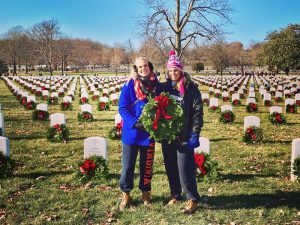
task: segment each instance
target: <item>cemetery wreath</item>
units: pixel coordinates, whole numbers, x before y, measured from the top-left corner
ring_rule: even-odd
[[[282,113],[274,112],[273,113],[269,115],[269,121],[274,125],[286,124],[286,122],[287,122],[285,117]]]
[[[92,122],[93,120],[93,116],[90,112],[86,111],[82,111],[84,112],[78,113],[77,117],[79,121],[86,122]]]
[[[61,103],[61,109],[62,111],[71,110],[73,109],[72,103],[68,101],[65,101]]]
[[[159,96],[149,99],[149,102],[145,106],[141,115],[140,120],[144,126],[146,131],[150,133],[150,137],[154,138],[154,140],[160,142],[164,140],[170,142],[176,139],[177,135],[179,134],[183,127],[183,110],[169,94],[162,92]]]
[[[296,104],[287,104],[285,108],[287,114],[288,113],[297,113],[297,108]]]
[[[64,142],[68,140],[69,136],[69,131],[67,127],[63,124],[56,124],[47,129],[48,130],[46,136],[48,140],[50,140],[52,142],[60,142],[64,141]]]
[[[258,111],[258,107],[256,103],[250,102],[246,107],[246,111],[249,112],[257,112]]]
[[[108,178],[109,172],[106,161],[102,156],[92,156],[92,157],[85,159],[82,161],[80,161],[76,167],[76,177],[79,179],[80,183],[84,184],[91,181],[97,182],[98,181],[103,181],[103,180]]]
[[[210,155],[206,153],[195,153],[194,156],[194,158],[196,166],[196,177],[198,181],[203,181],[205,182],[214,181],[218,179],[220,175],[218,166],[218,162],[215,161],[211,159]]]
[[[24,105],[24,108],[27,110],[32,110],[36,108],[36,103],[33,101],[28,101],[30,102],[26,102]]]
[[[293,173],[296,177],[297,175],[297,178],[300,182],[300,157],[298,157],[294,160],[293,167]]]
[[[244,132],[243,139],[242,139],[245,143],[249,144],[260,143],[262,141],[262,137],[263,137],[261,128],[260,128],[256,126],[250,126],[249,128],[248,126]]]
[[[49,113],[47,111],[39,110],[34,110],[32,114],[32,120],[34,121],[38,120],[42,121],[45,121],[49,119]]]
[[[0,178],[5,178],[11,175],[12,175],[13,169],[13,164],[14,164],[13,160],[10,159],[10,157],[5,156],[1,150],[0,151]]]
[[[234,113],[230,110],[224,110],[226,111],[222,111],[220,115],[219,121],[223,123],[230,123],[234,122],[235,118],[235,117]]]
[[[120,140],[122,135],[122,123],[120,122],[121,123],[117,123],[109,132],[108,137],[113,140]]]

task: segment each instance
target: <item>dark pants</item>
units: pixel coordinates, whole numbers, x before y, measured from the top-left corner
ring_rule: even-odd
[[[155,143],[151,143],[150,146],[127,145],[123,143],[122,148],[122,172],[120,180],[120,187],[123,192],[129,192],[133,189],[134,183],[134,173],[137,156],[140,151],[140,172],[139,189],[142,191],[151,191],[151,182],[153,171],[153,164],[155,148]]]
[[[162,150],[165,164],[165,168],[167,173],[170,188],[172,196],[177,199],[181,199],[182,188],[187,195],[187,199],[192,199],[193,201],[200,202],[200,197],[197,189],[196,176],[196,167],[194,159],[194,151],[186,147],[188,146],[182,146],[177,142],[175,141],[170,144],[163,142],[162,145]]]

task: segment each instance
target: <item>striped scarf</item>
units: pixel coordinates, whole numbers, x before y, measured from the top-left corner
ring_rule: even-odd
[[[147,96],[155,91],[156,86],[157,82],[157,78],[155,73],[151,72],[149,75],[149,79],[146,81],[141,80],[140,78],[136,78],[134,81],[134,88],[137,99],[142,100],[144,100]]]

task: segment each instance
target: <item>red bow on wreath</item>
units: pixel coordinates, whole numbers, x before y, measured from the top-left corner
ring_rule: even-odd
[[[167,96],[159,95],[161,96],[156,96],[154,100],[159,103],[158,104],[156,107],[156,112],[155,117],[153,123],[153,128],[155,131],[158,127],[158,122],[161,116],[161,115],[167,120],[173,119],[172,118],[172,116],[166,114],[166,111],[165,111],[169,104],[169,98]]]
[[[205,169],[204,168],[205,158],[203,154],[194,154],[194,157],[196,165],[199,169],[204,176],[206,173]]]

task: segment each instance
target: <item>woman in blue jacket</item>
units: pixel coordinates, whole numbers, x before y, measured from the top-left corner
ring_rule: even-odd
[[[149,205],[151,200],[150,196],[154,154],[155,146],[154,140],[149,138],[149,133],[145,131],[143,125],[139,122],[139,118],[142,113],[143,108],[148,101],[147,97],[152,95],[154,97],[157,90],[158,82],[156,75],[153,71],[153,67],[147,58],[142,56],[137,58],[135,61],[134,69],[132,77],[123,87],[121,93],[119,101],[119,112],[123,120],[122,141],[122,172],[120,180],[120,188],[122,191],[122,201],[119,208],[122,212],[127,207],[131,200],[130,196],[130,192],[133,188],[135,163],[137,158],[138,152],[140,153],[140,175],[139,188],[142,192],[142,200],[145,205]]]

